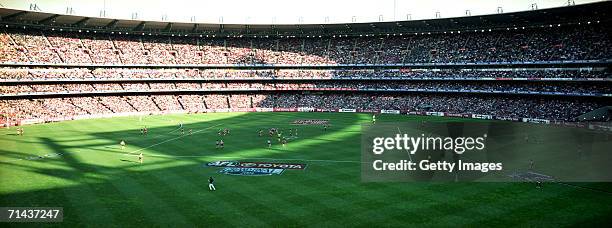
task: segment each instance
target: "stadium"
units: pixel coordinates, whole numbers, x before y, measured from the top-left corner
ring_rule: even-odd
[[[517,227],[610,226],[612,208],[611,161],[609,151],[611,147],[612,63],[612,1],[597,1],[579,4],[563,0],[553,7],[539,9],[535,3],[515,12],[504,12],[501,6],[494,12],[473,16],[468,9],[456,17],[412,18],[385,20],[382,15],[373,20],[335,22],[303,23],[304,18],[286,23],[224,23],[222,16],[215,22],[198,22],[195,16],[187,20],[141,20],[136,12],[129,18],[107,16],[107,9],[88,15],[74,14],[75,9],[59,4],[65,13],[45,11],[45,1],[0,1],[0,176],[0,223],[9,227],[29,226],[198,227],[206,226],[303,227],[383,226],[388,227]],[[400,165],[420,159],[439,161],[498,160],[499,166],[476,175],[465,174],[416,174],[416,181],[407,181],[406,176],[371,172],[371,155],[366,141],[392,133],[437,136],[461,137],[461,143],[484,124],[487,157],[438,150],[428,155],[409,153],[387,158]],[[28,215],[33,210],[45,210],[60,208],[60,220]],[[433,163],[424,170],[438,169]],[[460,133],[453,129],[460,123]]]

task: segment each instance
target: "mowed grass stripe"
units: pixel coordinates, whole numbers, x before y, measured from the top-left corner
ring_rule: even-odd
[[[162,191],[165,189],[158,189],[159,186],[153,185],[141,184],[139,181],[149,175],[144,174],[133,174],[131,175],[123,175],[118,179],[111,181],[112,185],[129,201],[125,202],[128,203],[139,210],[144,217],[142,221],[152,222],[161,226],[194,226],[189,221],[180,214],[176,212],[175,208],[169,206],[165,201],[161,199],[151,191]]]
[[[166,205],[166,203],[159,199],[149,191],[155,189],[142,185],[138,182],[144,175],[136,175],[135,178],[130,177],[135,174],[134,173],[124,171],[124,174],[117,179],[109,181],[121,195],[122,194],[124,199],[126,199],[126,203],[129,202],[134,206],[140,208],[141,215],[145,217],[150,221],[155,221],[159,224],[176,225],[192,225],[185,220],[180,214],[174,212],[172,208]],[[103,173],[108,172],[113,173],[116,171],[103,167],[94,165],[91,169],[95,169],[98,173]],[[132,219],[138,219],[135,215]],[[67,158],[71,156],[67,154]],[[85,154],[77,154],[82,156]]]
[[[442,205],[447,205],[448,202],[464,201],[463,199],[452,197],[454,195],[463,195],[467,196],[474,195],[480,195],[486,192],[486,190],[475,191],[468,185],[459,185],[462,187],[454,188],[452,192],[444,191],[430,191],[424,187],[418,188],[406,188],[412,185],[409,183],[392,183],[388,184],[376,183],[370,183],[369,186],[375,185],[384,186],[381,188],[372,190],[368,189],[364,189],[364,185],[359,183],[359,179],[349,180],[356,176],[350,174],[356,172],[354,168],[347,171],[346,167],[351,165],[344,166],[335,166],[334,174],[329,176],[340,180],[334,183],[345,183],[345,185],[335,186],[342,189],[352,189],[356,191],[364,192],[366,197],[362,197],[353,201],[354,204],[363,204],[364,207],[372,208],[372,211],[361,211],[341,221],[344,224],[349,224],[359,218],[364,216],[368,216],[370,221],[376,224],[384,221],[387,222],[395,215],[399,215],[396,218],[404,220],[408,217],[412,219],[420,219],[415,217],[420,217],[423,215],[418,211],[426,211],[430,210],[425,205],[430,207]],[[417,208],[411,208],[411,216],[406,214],[406,205],[416,205]],[[426,186],[431,184],[423,183],[412,183],[418,186]],[[389,195],[393,196],[393,201],[388,201]],[[448,213],[439,213],[440,216],[448,215]],[[436,212],[445,210],[434,209]],[[379,214],[386,216],[371,216]],[[459,203],[459,205],[467,205],[464,203]],[[457,210],[461,212],[466,210]],[[327,166],[319,166],[322,168]],[[408,197],[404,196],[408,193]],[[435,202],[430,204],[427,202]]]
[[[178,167],[171,170],[156,171],[152,171],[149,175],[153,176],[158,183],[157,188],[161,187],[170,189],[169,193],[166,197],[170,197],[167,201],[182,214],[194,224],[199,225],[234,226],[240,225],[236,219],[228,218],[227,214],[237,213],[241,212],[237,210],[232,211],[230,207],[227,206],[225,202],[220,200],[215,196],[215,192],[209,192],[205,177],[192,168],[186,167]],[[256,217],[242,216],[243,220],[257,221]]]
[[[240,178],[246,178],[244,177],[228,177],[222,179],[218,178],[218,184],[216,184],[218,191],[225,195],[224,200],[237,210],[254,215],[260,222],[255,224],[250,224],[246,223],[242,226],[262,226],[269,227],[289,220],[289,218],[280,213],[280,210],[284,210],[284,208],[273,205],[268,201],[269,198],[274,196],[263,194],[261,194],[262,192],[253,191],[252,186],[241,182]]]
[[[602,208],[602,212],[593,212],[590,208],[597,205],[592,203],[587,200],[579,199],[581,200],[568,200],[571,202],[568,206],[562,207],[558,207],[553,205],[559,205],[560,201],[564,201],[572,198],[576,198],[576,191],[572,191],[567,194],[561,195],[557,197],[549,199],[539,204],[532,205],[532,211],[539,210],[540,207],[544,206],[550,209],[542,213],[536,219],[518,220],[522,222],[517,224],[517,226],[532,227],[548,225],[563,226],[573,226],[582,218],[589,218],[593,221],[607,221],[608,225],[610,224],[610,214],[612,214],[612,202],[608,200],[608,208]]]
[[[266,176],[255,178],[235,176],[220,176],[219,179],[231,181],[235,184],[226,187],[246,191],[246,195],[251,195],[251,200],[259,202],[261,204],[269,205],[273,210],[266,210],[266,216],[270,217],[273,222],[268,225],[275,226],[303,226],[313,223],[309,220],[315,215],[316,211],[328,207],[320,203],[317,199],[309,198],[292,188],[286,185],[283,180],[287,178],[294,178],[286,175],[274,176]]]
[[[479,201],[473,201],[465,198],[476,197],[490,193],[487,188],[481,188],[475,189],[470,184],[454,183],[448,183],[444,184],[438,183],[432,183],[417,182],[413,183],[396,183],[387,185],[384,192],[394,192],[394,200],[379,209],[379,213],[388,214],[390,221],[398,222],[408,219],[412,224],[433,225],[437,223],[442,224],[447,224],[441,221],[442,218],[459,217],[454,220],[454,224],[460,225],[464,222],[465,218],[478,217],[486,217],[487,215],[479,212],[470,212],[470,216],[463,216],[462,213],[471,209]],[[411,212],[411,216],[405,217],[405,211]],[[426,211],[426,217],[422,212]],[[375,185],[381,183],[371,183]]]
[[[270,206],[265,206],[260,203],[253,203],[250,197],[255,197],[255,195],[243,196],[244,193],[237,192],[232,190],[243,190],[239,181],[218,177],[217,176],[215,185],[218,191],[209,191],[208,186],[208,177],[216,175],[213,170],[203,170],[204,168],[197,166],[193,166],[180,173],[185,183],[192,182],[201,182],[203,186],[201,190],[206,197],[204,206],[209,207],[212,212],[222,219],[225,219],[234,226],[249,226],[258,227],[269,226],[269,222],[263,217],[263,214],[257,212],[271,212]],[[184,177],[194,175],[189,180]]]
[[[329,176],[337,179],[332,183],[337,183],[334,187],[340,190],[339,197],[350,196],[356,193],[363,195],[350,200],[351,207],[360,206],[366,209],[357,211],[350,216],[339,220],[343,225],[350,224],[356,221],[360,221],[359,218],[368,217],[368,221],[372,224],[380,224],[390,222],[394,214],[400,214],[403,220],[410,219],[410,220],[422,218],[419,209],[408,211],[401,207],[397,207],[397,205],[418,205],[422,206],[429,202],[435,202],[435,205],[445,203],[440,200],[436,199],[434,195],[422,194],[427,192],[418,188],[406,188],[411,186],[403,183],[392,183],[388,184],[380,183],[360,183],[360,180],[350,173],[358,172],[359,164],[349,169],[336,167],[333,174]],[[329,166],[322,166],[318,168],[329,168]],[[348,165],[341,167],[350,167]],[[443,194],[450,194],[448,192]],[[386,209],[393,209],[388,211]]]
[[[408,218],[411,224],[429,226],[439,226],[443,224],[452,224],[458,226],[464,226],[476,217],[484,218],[501,216],[501,214],[494,214],[491,216],[480,211],[471,211],[470,209],[476,205],[483,202],[469,200],[465,198],[476,197],[488,194],[488,188],[480,188],[474,189],[472,186],[464,184],[445,184],[447,185],[459,185],[449,189],[445,187],[440,188],[441,184],[435,184],[421,189],[418,198],[402,203],[402,199],[390,205],[384,211],[390,214],[390,215],[396,223],[401,223],[400,221],[405,220],[400,212],[407,209],[411,210],[418,214],[423,213],[429,215],[426,217],[422,217],[414,219]]]
[[[504,193],[504,196],[490,200],[490,205],[507,205],[500,208],[505,216],[494,219],[490,219],[478,218],[470,224],[503,224],[509,226],[523,226],[530,221],[536,226],[549,225],[560,226],[573,224],[575,221],[572,217],[577,215],[582,218],[584,212],[575,209],[579,205],[586,209],[585,204],[596,204],[603,203],[608,205],[607,211],[611,211],[612,198],[604,195],[594,196],[600,200],[588,202],[588,199],[582,199],[585,192],[578,189],[567,188],[563,186],[556,186],[553,184],[547,184],[545,189],[537,189],[531,184],[516,184],[521,191],[514,194]],[[564,210],[573,210],[571,214],[560,214],[559,212]],[[542,219],[549,215],[552,219]],[[474,208],[475,211],[480,208]],[[485,199],[481,201],[487,202]],[[524,202],[522,203],[514,203],[516,202]],[[558,205],[566,205],[561,207]]]
[[[64,195],[69,203],[70,207],[64,203],[64,218],[68,221],[79,221],[80,225],[93,225],[91,224],[100,225],[115,224],[120,220],[117,220],[102,200],[104,195],[111,193],[107,190],[103,191],[103,195],[96,195],[102,192],[94,191],[88,184],[84,184],[77,187],[71,187],[63,188]],[[70,218],[72,216],[78,216],[78,220]]]
[[[300,171],[293,171],[292,178],[287,179],[287,186],[293,186],[293,192],[303,192],[303,196],[320,204],[326,207],[321,209],[319,214],[324,218],[312,222],[318,226],[340,226],[344,224],[338,222],[340,218],[349,217],[356,211],[368,210],[368,208],[353,204],[353,200],[358,198],[350,198],[358,189],[353,188],[341,189],[336,185],[344,176],[331,171],[337,169],[321,169],[317,167],[310,167],[302,173],[296,173]]]
[[[541,217],[548,211],[551,211],[561,209],[556,207],[554,201],[559,201],[558,197],[563,197],[575,190],[567,189],[558,189],[562,192],[557,192],[553,194],[531,194],[530,200],[518,201],[522,203],[507,204],[508,209],[503,217],[482,219],[478,218],[470,224],[502,224],[509,227],[512,226],[516,227],[517,226],[525,221],[529,220],[540,221]],[[544,222],[547,224],[539,224],[538,226],[546,225],[549,226],[558,226],[559,220],[551,220]],[[556,218],[559,219],[566,219],[564,218]]]
[[[82,219],[81,223],[102,224],[106,222],[114,222],[115,220],[109,209],[103,206],[99,201],[99,197],[91,188],[84,174],[92,170],[91,165],[82,164],[79,159],[74,157],[68,153],[64,146],[49,138],[54,138],[58,137],[57,134],[61,134],[61,131],[51,131],[48,138],[47,137],[43,138],[43,142],[47,142],[44,144],[55,153],[62,153],[63,163],[74,169],[70,171],[61,171],[55,173],[61,175],[60,178],[72,178],[83,182],[82,184],[76,187],[71,187],[63,188],[63,195],[73,208],[68,207],[65,213],[66,219],[70,220],[70,216],[77,216]],[[74,125],[69,125],[65,128],[72,131],[77,131]],[[86,125],[90,127],[96,127],[93,125]],[[51,175],[55,174],[52,172],[47,172]]]

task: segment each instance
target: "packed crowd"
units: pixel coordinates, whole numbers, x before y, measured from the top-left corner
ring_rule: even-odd
[[[604,68],[588,69],[579,69],[575,68],[563,69],[548,68],[540,69],[456,69],[373,69],[366,70],[350,69],[338,69],[334,70],[324,69],[293,69],[259,70],[219,69],[151,69],[129,68],[96,68],[92,70],[85,68],[36,69],[12,68],[0,68],[0,80],[87,80],[102,79],[125,80],[160,79],[197,79],[204,80],[211,79],[220,80],[249,79],[253,80],[264,79],[268,80],[273,79],[279,80],[284,79],[397,79],[434,78],[447,79],[484,78],[571,78],[575,79],[598,78],[612,78],[612,73]]]
[[[522,117],[563,120],[570,120],[583,113],[610,104],[602,99],[555,96],[497,96],[461,93],[392,93],[286,92],[248,92],[252,90],[418,90],[436,92],[443,90],[473,90],[502,92],[612,93],[609,81],[587,82],[467,81],[436,79],[495,78],[538,78],[611,79],[612,75],[607,68],[467,69],[258,69],[139,68],[119,67],[92,67],[50,68],[30,68],[6,67],[0,68],[0,94],[60,93],[158,91],[165,95],[123,95],[5,100],[0,100],[0,119],[51,119],[84,115],[141,112],[185,111],[194,112],[216,109],[271,108],[288,108],[307,107],[327,109],[345,108],[370,110],[391,109],[409,111],[432,111],[456,113],[472,113],[517,118]],[[0,63],[23,62],[37,63],[130,64],[360,64],[429,63],[590,60],[612,60],[611,26],[605,22],[573,26],[549,26],[537,29],[512,28],[505,31],[477,31],[436,34],[395,34],[359,37],[253,38],[210,38],[187,36],[110,35],[24,30],[0,30]],[[186,95],[205,90],[228,90],[227,94]],[[294,79],[359,79],[355,80],[308,80],[290,81]],[[363,79],[425,79],[437,80],[358,80]],[[45,82],[14,83],[30,80],[44,80]],[[79,80],[112,80],[100,83]],[[68,83],[58,83],[53,80],[74,80]],[[238,81],[243,79],[262,80],[258,81]],[[137,81],[141,79],[154,79],[154,81]],[[181,95],[167,95],[179,91]],[[180,79],[198,79],[193,81]]]
[[[373,110],[382,109],[417,111],[428,111],[458,113],[472,113],[517,118],[524,117],[561,120],[569,120],[583,113],[602,106],[599,102],[571,99],[534,99],[514,97],[473,96],[457,95],[400,95],[378,94],[344,94],[338,95],[316,94],[300,94],[296,95],[286,94],[276,94],[265,100],[258,106],[267,107],[314,107],[328,109],[340,108]]]
[[[553,26],[542,28],[516,28],[500,31],[484,30],[434,34],[413,33],[409,34],[393,34],[374,36],[348,37],[264,38],[212,38],[187,36],[153,36],[130,34],[118,34],[104,35],[89,33],[52,32],[31,30],[5,31],[0,32],[0,47],[4,55],[0,56],[0,62],[71,63],[144,64],[346,64],[425,63],[482,62],[573,60],[599,60],[612,58],[612,44],[609,38],[610,26],[605,22],[570,26]]]
[[[8,118],[12,121],[19,119],[29,119],[33,118],[48,119],[81,115],[136,112],[185,111],[195,112],[210,109],[251,108],[289,108],[308,107],[324,109],[352,109],[373,110],[388,109],[408,111],[430,111],[456,113],[469,113],[518,118],[524,117],[557,120],[570,120],[583,113],[605,105],[601,101],[572,98],[540,98],[536,99],[524,97],[450,95],[430,94],[359,94],[349,93],[337,94],[333,93],[319,94],[284,93],[266,94],[244,94],[172,95],[132,96],[113,96],[58,98],[7,100],[0,100],[0,107],[3,120]]]
[[[582,82],[559,82],[493,81],[488,82],[480,81],[463,82],[455,81],[405,81],[395,80],[393,81],[329,81],[307,82],[278,82],[256,83],[226,82],[205,82],[199,83],[165,82],[114,83],[60,84],[28,84],[0,85],[0,95],[8,95],[46,93],[57,93],[112,92],[163,92],[172,91],[176,92],[197,91],[230,91],[253,90],[380,90],[413,90],[434,92],[439,91],[460,91],[464,92],[475,91],[512,93],[533,92],[551,92],[567,94],[575,93],[612,94],[612,85],[608,83]]]

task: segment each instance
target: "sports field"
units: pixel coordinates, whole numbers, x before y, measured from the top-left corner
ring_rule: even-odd
[[[360,124],[371,122],[371,114],[339,113],[212,113],[214,114],[170,115],[69,121],[23,127],[25,136],[17,136],[14,128],[0,130],[0,206],[44,206],[64,208],[64,223],[50,225],[73,226],[154,226],[201,226],[205,227],[250,226],[300,227],[305,226],[468,226],[589,226],[610,224],[612,212],[612,194],[606,193],[612,186],[606,183],[571,185],[551,182],[540,189],[529,183],[360,183]],[[307,164],[306,170],[286,170],[282,175],[260,176],[241,176],[218,174],[219,168],[207,167],[206,163],[220,160],[281,162]],[[272,137],[272,149],[267,146],[269,128],[298,129],[298,136],[283,147]],[[416,121],[426,118],[430,121],[453,121],[447,118],[382,115],[376,119],[381,122]],[[289,124],[295,119],[329,119],[331,127],[325,131],[321,125],[296,126]],[[214,176],[217,191],[208,191],[208,176]],[[222,138],[225,143],[225,149],[215,149],[215,141]],[[216,133],[224,127],[231,130],[228,136],[220,136]],[[137,153],[144,153],[144,164],[137,163]],[[145,125],[149,130],[148,136],[141,136],[140,130]],[[178,128],[181,121],[186,129],[183,135]],[[121,139],[128,143],[124,150],[119,145]],[[263,138],[257,134],[260,129],[265,131]],[[26,224],[7,224],[13,226]]]

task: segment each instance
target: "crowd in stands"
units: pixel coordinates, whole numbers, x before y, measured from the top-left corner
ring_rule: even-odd
[[[279,93],[265,94],[242,94],[174,95],[85,97],[8,100],[0,100],[0,109],[4,110],[1,117],[13,119],[35,118],[48,119],[81,115],[132,112],[185,111],[195,112],[210,109],[253,108],[289,108],[308,107],[324,109],[352,109],[373,110],[388,109],[408,111],[430,111],[456,113],[470,113],[517,118],[525,117],[558,120],[571,120],[581,114],[602,106],[602,101],[590,100],[575,98],[562,98],[542,97],[535,99],[527,97],[500,96],[456,95],[432,94],[418,94],[326,93],[322,94],[304,93]]]
[[[127,99],[127,103],[133,107],[136,111],[141,112],[154,111],[158,111],[160,110],[156,103],[152,100],[150,96],[128,96]]]
[[[58,54],[59,49],[57,47],[53,47],[46,37],[40,32],[35,32],[33,31],[28,33],[19,33],[9,34],[10,39],[1,40],[3,43],[0,44],[2,46],[12,47],[12,50],[9,50],[9,52],[20,52],[26,56],[29,62],[42,63],[61,63],[63,62]],[[20,56],[18,59],[14,60],[9,60],[9,62],[18,62],[15,60],[23,60]],[[13,53],[9,56],[15,56]]]
[[[121,64],[120,55],[120,51],[114,48],[114,45],[112,41],[101,36],[89,36],[81,38],[83,46],[83,52],[89,55],[91,59],[91,63],[102,64]],[[88,63],[86,57],[84,63]]]
[[[205,104],[208,109],[219,109],[230,108],[229,104],[228,97],[227,95],[215,94],[211,94],[213,95],[204,95],[203,99]]]
[[[439,91],[480,91],[509,93],[528,92],[552,92],[569,94],[573,93],[612,94],[612,85],[608,83],[582,82],[536,82],[514,81],[509,82],[501,81],[473,81],[469,82],[457,81],[398,81],[324,81],[302,82],[298,81],[284,82],[251,83],[233,82],[208,82],[198,83],[166,82],[110,83],[64,84],[30,84],[0,85],[0,95],[20,95],[42,93],[68,93],[101,92],[161,92],[174,91],[178,92],[195,91],[229,91],[252,90],[318,90],[322,89],[329,90],[413,90],[434,92]]]
[[[128,103],[127,98],[123,97],[109,96],[106,96],[102,97],[98,97],[99,100],[101,104],[109,109],[114,113],[126,113],[137,112],[137,111],[133,106]]]
[[[178,98],[179,101],[182,105],[185,110],[192,112],[194,112],[207,109],[202,96],[198,95],[179,95]]]
[[[600,78],[612,78],[612,72],[600,68],[596,69],[547,69],[513,70],[503,69],[415,69],[368,70],[348,69],[325,70],[309,69],[250,70],[224,69],[160,69],[118,68],[97,68],[92,70],[84,68],[51,69],[0,68],[0,80],[83,80],[102,79],[125,80],[160,79],[198,79],[202,80],[211,79],[219,80],[236,79],[278,79],[388,79],[435,78],[447,79],[480,78],[570,78],[577,79]]]
[[[92,63],[92,58],[90,54],[89,55],[90,50],[85,48],[80,38],[68,36],[69,37],[62,36],[59,34],[53,34],[46,37],[51,48],[50,49],[56,53],[63,63]]]
[[[99,101],[98,97],[73,97],[75,98],[70,98],[71,102],[76,106],[82,109],[88,113],[105,114],[112,113],[112,111],[107,107],[101,103]]]
[[[183,110],[183,108],[176,97],[172,95],[159,95],[157,96],[152,96],[153,100],[158,107],[159,107],[161,111],[182,110]]]
[[[154,36],[130,34],[110,34],[104,35],[82,32],[53,32],[30,30],[7,30],[0,32],[0,46],[6,54],[0,58],[1,62],[66,63],[146,64],[334,64],[435,63],[529,61],[599,60],[612,58],[612,44],[609,38],[610,26],[605,22],[579,25],[549,26],[542,28],[509,28],[505,30],[487,30],[429,34],[417,33],[354,37],[309,37],[303,38],[269,37],[213,38],[186,36]]]
[[[408,111],[425,111],[481,114],[514,118],[525,117],[559,120],[570,120],[581,114],[608,104],[607,100],[592,97],[586,98],[559,96],[522,96],[463,93],[438,93],[442,90],[478,90],[510,93],[523,92],[594,93],[612,94],[610,82],[612,75],[606,67],[562,68],[520,68],[474,69],[477,65],[468,69],[452,69],[442,66],[437,69],[396,68],[392,69],[321,68],[267,69],[180,68],[162,67],[133,68],[124,64],[301,64],[305,65],[334,64],[458,63],[522,61],[612,60],[611,26],[605,22],[586,25],[560,26],[547,26],[543,28],[512,28],[490,31],[486,30],[431,34],[420,33],[346,37],[261,37],[211,38],[187,36],[154,36],[135,34],[105,34],[27,30],[0,30],[0,63],[36,63],[111,64],[120,66],[110,67],[100,66],[18,67],[6,65],[0,69],[0,95],[48,93],[72,93],[71,97],[53,98],[31,97],[13,100],[0,99],[0,118],[15,121],[19,119],[50,119],[86,115],[121,113],[178,111],[199,112],[208,110],[258,108],[289,108],[308,107],[326,109],[356,109],[371,110],[390,109]],[[349,92],[351,93],[318,90],[422,90],[435,93]],[[527,79],[550,78],[558,81],[461,81],[466,78],[487,79]],[[108,96],[82,96],[75,93],[116,91]],[[579,79],[607,79],[594,82],[568,82],[566,78]],[[211,94],[200,95],[196,91],[214,90]],[[292,90],[284,92],[269,92],[265,90]],[[146,92],[137,95],[118,92]],[[432,80],[409,80],[405,79],[436,79]],[[303,93],[296,90],[312,90]],[[89,80],[110,80],[97,82]]]
[[[0,33],[0,53],[2,53],[2,55],[0,55],[0,62],[29,62],[28,58],[25,54],[24,49],[23,47],[19,48],[15,45],[11,45],[9,44],[14,44],[14,42],[9,34],[5,33]]]

